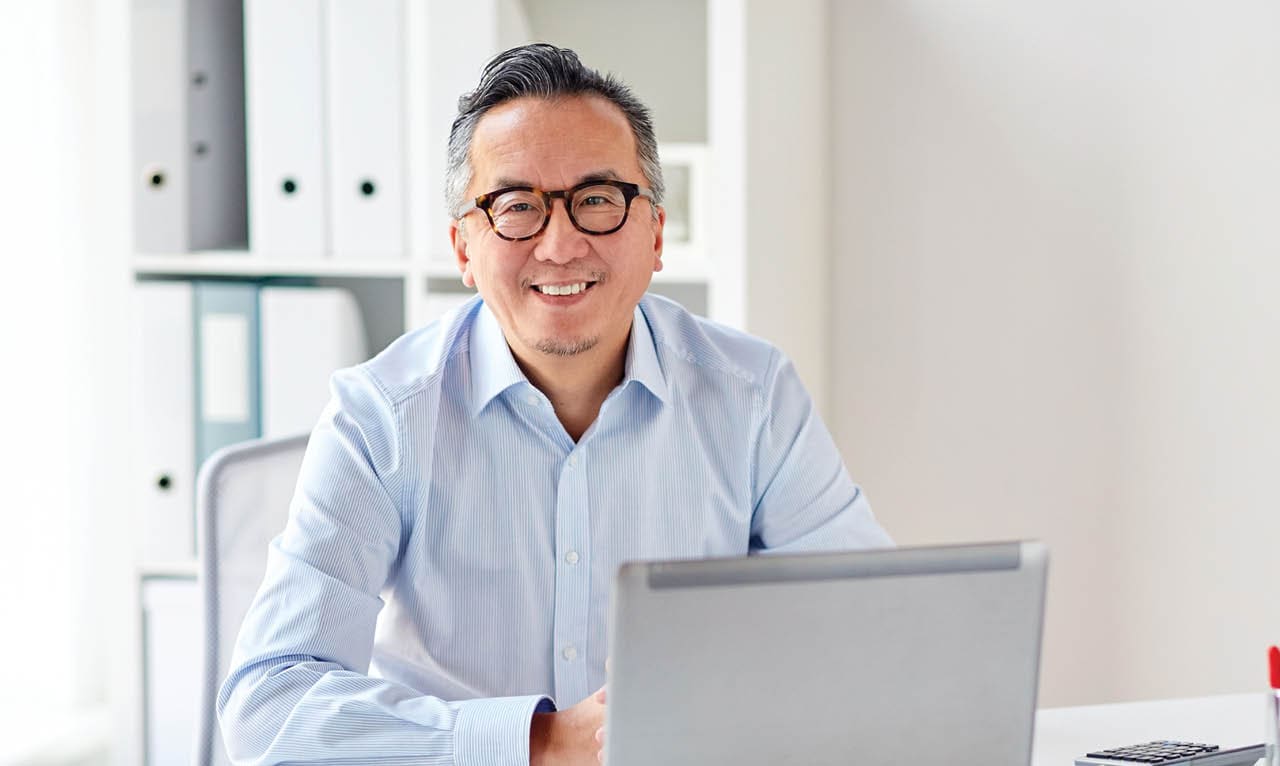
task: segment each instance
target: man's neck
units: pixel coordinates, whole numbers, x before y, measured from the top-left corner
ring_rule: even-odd
[[[570,356],[557,356],[534,351],[523,353],[512,350],[517,363],[531,383],[549,398],[558,418],[572,439],[577,442],[594,421],[606,397],[622,380],[625,373],[626,352],[630,336],[629,332],[619,340],[608,343],[603,339],[590,350]]]

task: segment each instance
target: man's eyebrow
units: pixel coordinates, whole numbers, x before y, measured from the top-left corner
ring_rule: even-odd
[[[520,187],[533,187],[534,185],[526,180],[509,177],[500,177],[495,182],[495,188]]]
[[[621,176],[615,170],[605,168],[585,175],[577,180],[574,186],[590,182],[606,180],[622,180]],[[534,184],[525,179],[510,177],[500,177],[495,182],[495,188],[499,189],[511,187],[529,187],[536,188]]]
[[[599,171],[580,177],[575,185],[590,182],[606,180],[613,180],[615,181],[622,180],[621,176],[615,171],[611,169],[604,169]]]

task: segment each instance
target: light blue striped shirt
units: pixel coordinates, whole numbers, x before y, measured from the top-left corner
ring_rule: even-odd
[[[528,764],[530,720],[535,709],[572,706],[604,684],[609,587],[621,561],[891,546],[843,463],[790,362],[770,344],[699,318],[663,298],[647,295],[636,308],[622,383],[608,395],[596,420],[576,444],[560,424],[547,398],[519,371],[495,318],[479,298],[437,322],[407,334],[369,362],[334,375],[332,401],[310,439],[286,529],[271,545],[267,572],[240,634],[217,707],[228,751],[237,763]]]

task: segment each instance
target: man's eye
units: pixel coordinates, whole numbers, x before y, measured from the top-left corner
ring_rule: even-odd
[[[499,212],[501,214],[519,214],[533,211],[533,206],[527,202],[513,202],[502,206]]]
[[[607,204],[609,203],[609,199],[601,195],[590,195],[582,200],[581,203],[584,206],[593,206]]]

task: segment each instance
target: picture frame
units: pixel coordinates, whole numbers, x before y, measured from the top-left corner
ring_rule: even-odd
[[[666,213],[664,232],[664,247],[665,259],[678,269],[697,268],[706,262],[707,216],[706,186],[708,165],[708,148],[705,144],[691,143],[660,143],[658,147],[665,188],[662,205]]]

